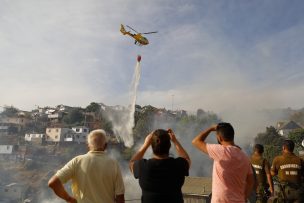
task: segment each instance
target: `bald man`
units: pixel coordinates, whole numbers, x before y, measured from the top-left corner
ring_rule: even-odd
[[[88,136],[88,140],[89,153],[75,157],[70,161],[51,178],[48,183],[49,187],[53,189],[54,193],[59,197],[69,203],[124,203],[124,185],[118,162],[110,158],[104,153],[107,143],[105,131],[101,130],[93,130]],[[73,196],[70,195],[65,189],[63,185],[70,180],[72,181],[72,190]]]

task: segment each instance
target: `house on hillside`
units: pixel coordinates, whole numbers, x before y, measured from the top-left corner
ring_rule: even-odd
[[[278,132],[281,136],[287,137],[290,132],[297,130],[304,129],[300,125],[293,121],[290,121],[285,123],[281,122],[278,122],[277,128]]]
[[[14,145],[0,145],[0,155],[9,155],[13,154],[13,153],[15,149]]]
[[[185,203],[210,203],[211,201],[212,185],[212,181],[211,177],[185,177],[185,182],[182,188],[183,197]]]
[[[47,116],[50,121],[53,122],[59,122],[63,117],[63,112],[55,110],[48,110],[47,112]]]
[[[2,126],[1,129],[2,127],[0,134],[5,134],[7,135],[12,134],[16,134],[16,133],[21,131],[22,127],[23,128],[32,121],[31,117],[25,116],[23,115],[25,114],[18,114],[20,115],[12,116],[13,117],[4,116],[0,117],[0,126]]]
[[[23,127],[27,124],[31,122],[31,118],[26,117],[22,115],[17,116],[9,117],[3,116],[5,117],[0,117],[0,123],[13,124],[19,125]]]
[[[9,126],[7,125],[2,125],[4,126],[0,126],[0,136],[7,136],[9,133]]]
[[[24,136],[26,142],[27,142],[40,145],[44,143],[45,141],[45,136],[46,138],[45,134],[31,133],[25,134],[25,138]]]
[[[24,160],[26,151],[26,147],[21,147],[17,145],[11,144],[1,144],[0,147],[0,160],[7,160],[5,161],[12,160],[10,161]]]
[[[67,128],[47,128],[46,131],[46,142],[56,143],[65,142],[73,142],[74,140],[74,136],[75,132],[71,129]]]
[[[75,134],[74,135],[74,141],[78,143],[86,143],[87,139],[87,135],[89,134],[89,128],[85,126],[75,126],[77,127],[72,127],[72,131],[73,130]]]

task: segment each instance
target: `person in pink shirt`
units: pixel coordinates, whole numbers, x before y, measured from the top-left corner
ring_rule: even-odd
[[[254,177],[250,161],[246,154],[239,147],[234,144],[234,130],[231,124],[227,123],[220,123],[201,132],[193,139],[192,144],[201,151],[209,155],[210,158],[214,160],[213,168],[212,183],[212,203],[242,203],[247,202],[247,200],[253,190],[254,184]],[[211,132],[216,132],[216,136],[219,144],[209,144],[205,142],[206,139]]]

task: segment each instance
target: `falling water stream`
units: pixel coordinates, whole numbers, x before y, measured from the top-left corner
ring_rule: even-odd
[[[135,124],[134,115],[137,96],[137,92],[141,74],[141,69],[140,62],[141,58],[142,57],[138,56],[132,81],[130,88],[129,99],[130,99],[129,104],[127,111],[122,112],[118,120],[113,120],[110,116],[110,119],[112,122],[115,135],[120,137],[126,147],[132,147],[134,143],[133,136],[133,128]]]

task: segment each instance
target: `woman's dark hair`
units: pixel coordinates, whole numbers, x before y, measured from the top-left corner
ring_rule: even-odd
[[[229,123],[219,123],[217,126],[217,130],[216,128],[217,133],[221,135],[224,141],[233,141],[234,139],[234,130],[231,124]]]
[[[152,142],[151,144],[153,153],[156,155],[160,156],[169,155],[169,151],[171,146],[170,135],[169,137],[168,131],[161,129],[157,129],[159,130],[155,130],[152,136]]]

